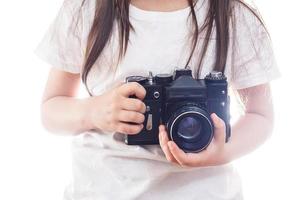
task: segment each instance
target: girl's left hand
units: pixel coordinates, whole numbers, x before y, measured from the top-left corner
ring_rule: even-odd
[[[186,153],[177,146],[175,142],[169,140],[168,135],[166,129],[164,125],[160,125],[159,130],[159,137],[160,145],[168,161],[174,163],[183,167],[200,167],[220,165],[228,163],[231,160],[229,160],[225,150],[226,129],[224,121],[215,114],[212,114],[211,117],[214,124],[214,136],[212,141],[208,147],[204,150],[198,153]]]

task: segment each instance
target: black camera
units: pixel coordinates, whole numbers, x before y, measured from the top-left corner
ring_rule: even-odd
[[[144,100],[147,109],[145,115],[144,127],[142,131],[136,135],[126,135],[125,142],[129,145],[148,145],[159,144],[158,134],[159,132],[158,128],[160,124],[166,125],[167,131],[170,139],[174,141],[184,152],[199,152],[205,149],[210,143],[213,137],[213,133],[214,129],[212,120],[210,114],[215,113],[226,123],[226,143],[229,139],[230,135],[230,113],[229,109],[230,101],[228,94],[228,86],[227,79],[222,72],[213,71],[203,79],[193,79],[191,69],[181,69],[175,71],[174,74],[159,74],[153,77],[151,71],[149,77],[137,76],[131,76],[126,78],[126,82],[137,82],[143,86],[146,90],[146,96]]]

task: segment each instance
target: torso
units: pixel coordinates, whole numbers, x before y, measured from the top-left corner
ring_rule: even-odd
[[[119,133],[98,132],[88,131],[74,138],[73,149],[74,153],[73,162],[73,184],[65,193],[75,199],[84,196],[91,199],[181,199],[188,194],[188,199],[204,199],[217,200],[221,195],[223,199],[240,199],[240,185],[238,176],[230,165],[208,168],[182,168],[169,163],[158,145],[146,146],[129,146],[124,143],[124,135]],[[176,67],[184,67],[190,52],[188,40],[189,36],[189,25],[187,21],[189,14],[189,8],[179,0],[175,7],[165,6],[164,10],[173,9],[177,11],[161,12],[146,11],[143,9],[155,10],[154,4],[149,3],[149,7],[142,7],[146,1],[134,1],[130,8],[130,20],[135,30],[130,36],[130,42],[125,57],[120,63],[116,63],[116,58],[118,46],[118,31],[115,30],[111,40],[102,57],[92,69],[88,78],[89,87],[94,95],[100,95],[117,81],[121,81],[130,75],[147,75],[150,70],[155,74],[160,73],[172,73]],[[203,76],[211,70],[213,65],[213,45],[208,48],[208,58],[202,71]],[[205,9],[199,5],[196,10],[201,23]],[[191,64],[191,68],[196,65],[197,55]],[[88,24],[84,29],[87,36],[89,28]],[[91,19],[86,18],[85,24],[91,23]],[[115,74],[110,70],[116,68]],[[159,1],[148,1],[157,3]]]

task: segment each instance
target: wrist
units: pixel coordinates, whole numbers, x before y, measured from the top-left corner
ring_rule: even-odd
[[[81,103],[82,105],[82,112],[81,123],[84,130],[91,130],[95,129],[95,127],[92,119],[93,119],[92,115],[93,113],[91,108],[94,106],[92,106],[94,98],[95,97],[87,97],[89,98],[82,99]]]

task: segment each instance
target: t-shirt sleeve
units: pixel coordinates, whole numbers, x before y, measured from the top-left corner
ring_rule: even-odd
[[[267,83],[271,81],[280,77],[280,73],[277,64],[274,54],[272,43],[268,33],[261,22],[256,17],[252,12],[242,5],[241,5],[236,8],[235,17],[236,25],[232,32],[232,37],[231,46],[232,50],[231,55],[231,86],[235,89],[241,89],[251,87],[258,85]]]
[[[72,73],[80,73],[82,68],[83,60],[84,57],[83,54],[84,51],[82,45],[82,25],[81,4],[79,0],[64,0],[63,4],[60,9],[55,18],[48,29],[43,38],[38,45],[35,50],[35,54],[53,67],[57,68],[64,71]]]

